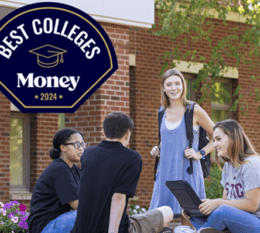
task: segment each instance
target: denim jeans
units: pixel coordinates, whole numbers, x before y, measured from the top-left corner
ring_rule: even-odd
[[[199,229],[207,227],[211,227],[217,230],[222,231],[226,229],[226,228],[232,233],[259,233],[260,231],[260,218],[252,214],[245,211],[240,210],[234,207],[226,205],[221,205],[221,206],[214,210],[208,217],[202,218],[197,218],[199,217],[194,218],[190,217],[190,221],[196,229]]]
[[[76,219],[77,211],[71,211],[63,214],[58,217],[50,222],[48,224],[43,230],[42,233],[70,233],[74,225]]]

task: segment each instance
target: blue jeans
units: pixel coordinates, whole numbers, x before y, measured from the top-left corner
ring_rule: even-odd
[[[222,231],[226,229],[226,228],[232,233],[259,233],[260,231],[260,218],[252,214],[227,205],[221,205],[221,206],[214,210],[208,217],[202,218],[197,218],[199,217],[194,218],[190,217],[190,221],[196,229],[204,228],[207,227],[211,227],[217,230]]]
[[[71,212],[67,212],[61,215],[47,224],[47,226],[43,229],[42,233],[70,233],[74,225],[76,219],[77,211],[69,211]]]

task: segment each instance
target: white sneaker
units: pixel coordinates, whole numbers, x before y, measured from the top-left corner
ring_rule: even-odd
[[[189,226],[178,226],[174,229],[174,233],[196,233],[198,232]]]

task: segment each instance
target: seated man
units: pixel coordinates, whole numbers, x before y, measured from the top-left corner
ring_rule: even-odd
[[[173,213],[170,207],[164,206],[143,214],[128,216],[126,212],[129,197],[133,197],[135,193],[142,167],[142,160],[140,154],[126,147],[129,143],[131,132],[133,129],[133,121],[126,114],[118,112],[114,112],[106,116],[103,124],[103,128],[106,139],[96,146],[88,147],[81,158],[82,170],[78,212],[74,227],[71,232],[76,233],[139,233],[173,232],[168,227],[170,222],[173,218]]]

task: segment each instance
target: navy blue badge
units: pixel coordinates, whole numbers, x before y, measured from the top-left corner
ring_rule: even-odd
[[[92,18],[81,10],[65,4],[45,2],[41,3],[31,4],[18,9],[8,15],[0,21],[0,89],[11,102],[16,105],[21,112],[28,113],[53,112],[74,112],[92,95],[118,68],[116,55],[112,43],[102,27]]]

